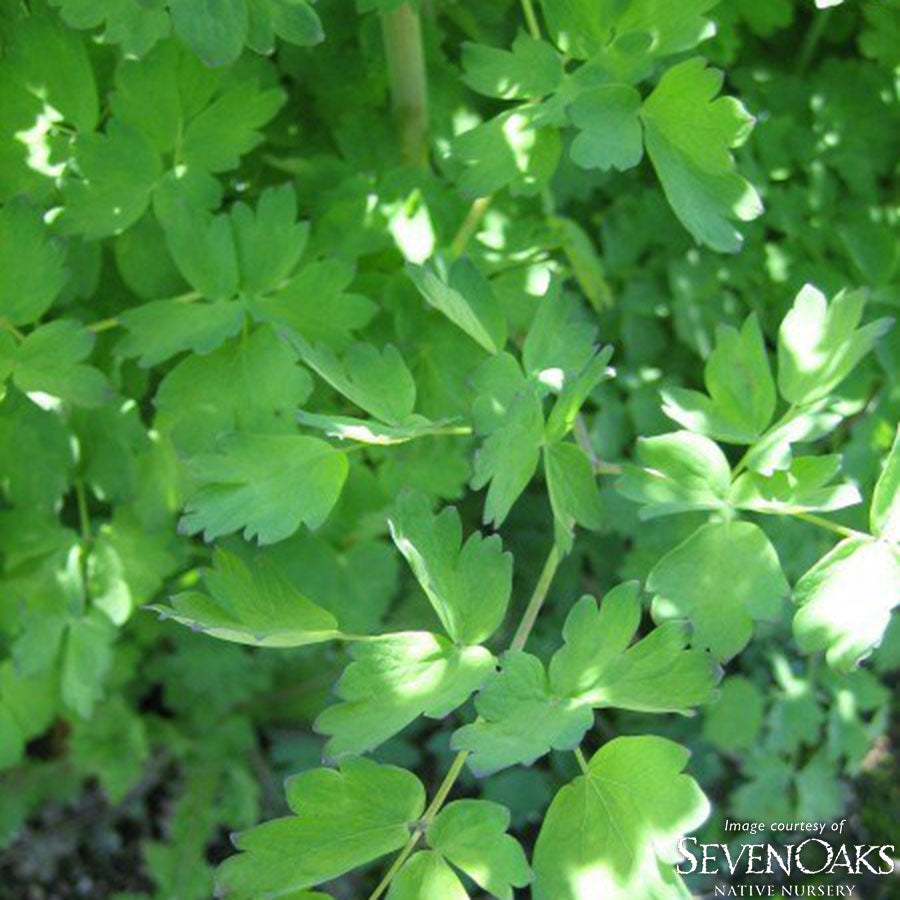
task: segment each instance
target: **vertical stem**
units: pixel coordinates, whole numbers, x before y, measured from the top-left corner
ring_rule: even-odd
[[[534,591],[517,630],[510,645],[510,650],[522,650],[528,638],[543,604],[560,561],[559,554],[555,543],[549,553]]]
[[[426,166],[428,157],[427,136],[427,84],[421,26],[419,15],[407,2],[394,10],[381,15],[382,28],[391,93],[393,111],[400,135],[401,152],[405,161],[418,166]]]
[[[492,200],[492,195],[474,199],[467,215],[452,241],[450,250],[451,256],[455,259],[462,255],[469,241],[475,234]]]
[[[581,770],[586,775],[588,771],[588,764],[583,752],[580,747],[576,747],[574,751],[575,756]]]
[[[521,0],[521,4],[528,29],[532,37],[539,40],[541,36],[540,28],[533,5],[532,0]]]

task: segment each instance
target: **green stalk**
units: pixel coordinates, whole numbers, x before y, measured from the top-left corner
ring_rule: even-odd
[[[420,18],[418,14],[407,2],[393,11],[382,14],[381,18],[393,112],[399,131],[401,153],[407,163],[424,167],[428,160],[427,131],[427,84]]]

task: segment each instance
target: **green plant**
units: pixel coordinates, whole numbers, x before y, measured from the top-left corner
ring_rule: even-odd
[[[220,825],[245,829],[215,878],[234,900],[325,898],[321,885],[399,899],[505,897],[528,885],[536,900],[683,896],[674,848],[711,816],[703,786],[724,780],[723,759],[736,769],[708,827],[725,815],[772,821],[841,814],[844,786],[886,728],[889,693],[876,676],[896,666],[897,638],[888,621],[900,593],[896,333],[866,309],[897,307],[896,211],[886,197],[898,108],[890,77],[897,4],[799,14],[779,0],[716,6],[714,0],[409,4],[392,0],[223,0],[215,3],[52,0],[7,6],[0,15],[0,334],[3,591],[0,612],[0,762],[24,786],[0,810],[8,838],[47,796],[41,777],[52,770],[72,793],[91,774],[114,802],[127,802],[148,770],[172,795],[166,838],[142,843],[152,898],[208,898],[213,878],[205,849]],[[794,71],[759,38],[805,36]],[[811,71],[823,40],[856,35],[862,54],[828,55]],[[268,791],[279,766],[303,769],[286,784],[287,816]],[[57,734],[50,760],[33,760],[28,742]]]

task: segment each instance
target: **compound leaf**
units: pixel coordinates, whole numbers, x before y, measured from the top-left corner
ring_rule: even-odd
[[[458,644],[469,645],[482,643],[492,635],[503,621],[511,594],[512,556],[503,552],[499,535],[484,537],[474,531],[463,544],[460,517],[454,508],[448,506],[437,515],[432,514],[426,497],[409,491],[398,499],[390,525],[394,543],[406,559],[449,636]]]
[[[850,670],[880,642],[890,620],[891,611],[900,601],[900,546],[863,536],[844,539],[804,575],[795,586],[794,599],[800,608],[793,619],[794,635],[801,650],[806,653],[824,650],[829,663],[838,670]]]
[[[647,579],[647,589],[655,594],[652,609],[653,619],[687,618],[694,626],[693,645],[709,648],[718,659],[728,659],[744,648],[751,636],[755,619],[775,619],[779,615],[782,601],[790,591],[776,553],[764,532],[757,526],[749,522],[731,521],[704,525],[658,561]]]
[[[338,769],[318,768],[290,778],[286,786],[288,804],[295,815],[269,821],[238,835],[235,840],[239,854],[227,860],[218,870],[217,879],[220,889],[229,900],[256,900],[260,897],[280,897],[332,879],[402,847],[409,837],[409,825],[421,816],[425,805],[425,790],[414,774],[396,767],[378,764],[363,758],[345,760]]]
[[[339,634],[337,620],[328,612],[305,597],[275,567],[262,563],[251,567],[237,557],[221,549],[216,549],[213,559],[213,568],[204,570],[205,593],[193,590],[176,594],[170,598],[170,606],[151,606],[161,615],[217,638],[238,643],[269,647],[292,647],[321,642],[335,637]]]
[[[481,646],[458,647],[443,637],[426,632],[402,632],[354,644],[350,651],[353,659],[338,682],[337,695],[343,702],[325,709],[316,720],[315,730],[330,737],[325,752],[332,758],[361,753],[374,749],[423,714],[431,718],[442,718],[461,705],[494,672],[494,656]]]
[[[348,471],[348,464],[345,454],[319,439],[304,436],[237,433],[224,439],[218,452],[200,455],[191,460],[191,467],[201,485],[188,501],[179,527],[187,534],[202,532],[207,541],[242,529],[247,540],[255,537],[261,545],[289,538],[303,522],[311,529],[316,529],[325,521],[339,496]]]
[[[573,161],[583,168],[607,170],[613,168],[623,171],[638,165],[643,155],[643,146],[640,118],[641,98],[639,92],[628,84],[609,84],[590,88],[582,92],[569,107],[569,114],[572,122],[579,131],[572,143],[570,151]]]
[[[630,900],[637,897],[661,897],[678,896],[671,888],[677,877],[667,868],[678,860],[677,842],[700,825],[709,814],[709,804],[695,780],[682,772],[689,755],[685,748],[657,736],[618,737],[603,746],[589,761],[586,772],[559,790],[547,812],[536,843],[534,858],[535,882],[533,892],[534,900],[586,900],[597,896],[610,900]]]

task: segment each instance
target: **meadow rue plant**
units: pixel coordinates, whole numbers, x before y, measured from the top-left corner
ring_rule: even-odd
[[[865,795],[855,780],[887,738],[890,674],[900,665],[900,635],[890,616],[900,597],[900,540],[896,210],[887,187],[896,168],[898,3],[824,4],[555,0],[216,0],[29,0],[0,10],[0,842],[14,850],[0,872],[15,885],[22,828],[52,804],[75,804],[92,777],[116,814],[139,807],[133,878],[95,888],[115,900],[321,900],[610,899],[685,897],[698,868],[677,864],[702,830],[715,844],[724,816],[772,827],[780,821],[832,822]]]

